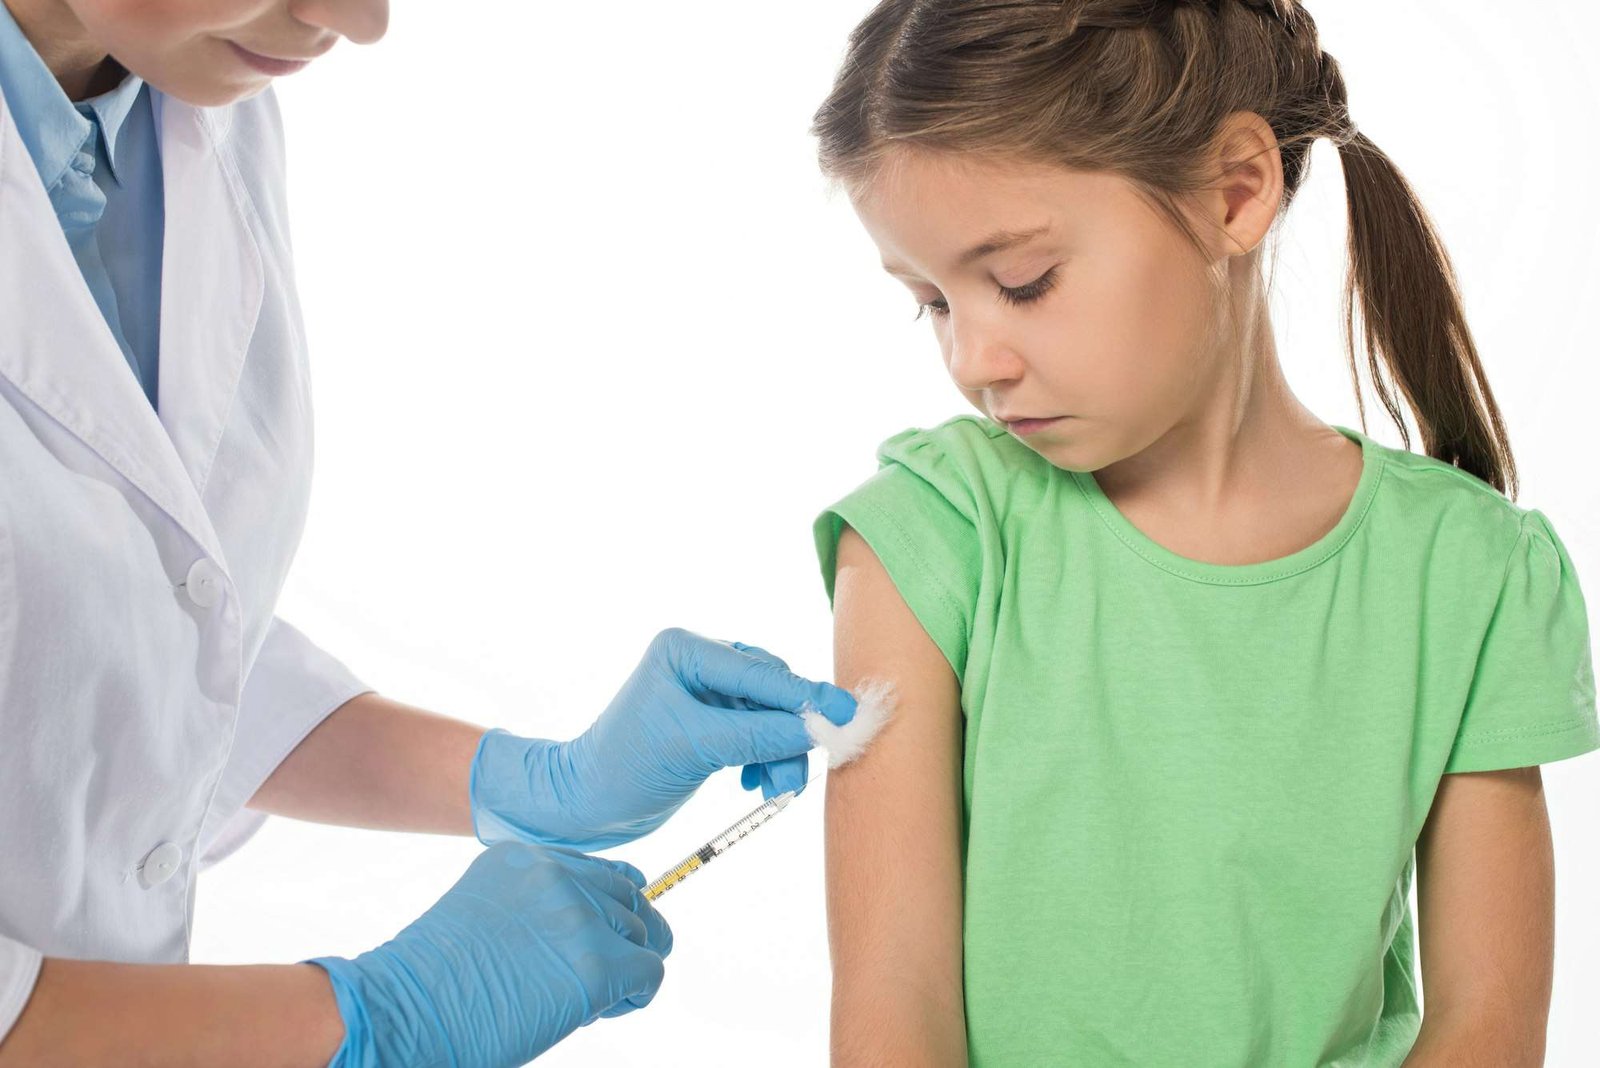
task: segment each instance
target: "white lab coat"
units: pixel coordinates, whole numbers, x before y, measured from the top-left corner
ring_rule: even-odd
[[[187,959],[196,872],[238,846],[264,818],[241,807],[295,745],[335,707],[370,688],[273,613],[303,528],[313,458],[306,348],[294,286],[284,199],[282,132],[271,91],[223,109],[198,109],[152,91],[165,181],[165,237],[160,335],[159,416],[146,401],[80,274],[10,114],[0,97],[0,1040],[14,1024],[32,990],[41,956],[177,963]]]

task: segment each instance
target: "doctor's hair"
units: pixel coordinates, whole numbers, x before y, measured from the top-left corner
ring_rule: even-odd
[[[1517,474],[1507,434],[1468,327],[1453,266],[1434,225],[1399,168],[1352,122],[1341,67],[1321,46],[1315,24],[1299,0],[881,0],[852,32],[832,90],[811,121],[823,174],[854,192],[872,183],[900,148],[1014,160],[1120,175],[1204,254],[1204,245],[1179,204],[1222,176],[1208,173],[1214,140],[1230,113],[1250,111],[1268,122],[1277,140],[1285,180],[1279,222],[1307,176],[1310,145],[1325,136],[1338,147],[1347,193],[1349,257],[1342,301],[1345,349],[1364,431],[1367,423],[1355,345],[1357,297],[1368,372],[1407,449],[1411,440],[1394,389],[1383,377],[1384,363],[1415,417],[1425,451],[1516,497]],[[1226,267],[1210,273],[1215,291],[1226,278]]]

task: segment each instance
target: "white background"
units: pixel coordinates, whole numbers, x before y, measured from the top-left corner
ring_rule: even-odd
[[[963,411],[908,292],[882,272],[843,195],[827,196],[806,129],[866,0],[719,3],[400,4],[387,40],[369,50],[346,46],[280,86],[289,135],[294,237],[317,390],[318,464],[310,522],[280,611],[389,696],[477,722],[559,739],[581,732],[634,666],[649,637],[667,624],[766,646],[816,678],[830,676],[830,620],[809,534],[813,515],[874,471],[873,447],[891,433]],[[1594,53],[1600,19],[1591,5],[1510,5],[1482,0],[1325,0],[1310,7],[1347,76],[1355,119],[1414,181],[1453,253],[1474,328],[1525,479],[1518,503],[1547,513],[1600,604],[1600,483],[1594,476],[1596,218],[1586,184],[1598,167]],[[662,903],[677,937],[664,986],[651,1008],[579,1031],[540,1064],[824,1064],[830,982],[824,924],[820,781],[768,829]],[[365,832],[273,819],[248,847],[202,877],[193,959],[206,962],[283,961],[367,950],[418,915],[454,881],[479,846],[472,840]],[[1283,361],[1296,392],[1328,422],[1360,426],[1343,359],[1338,309],[1345,217],[1338,157],[1324,141],[1284,234],[1273,302]],[[1592,1009],[1600,988],[1600,865],[1593,827],[1600,762],[1588,757],[1544,767],[1558,862],[1558,948],[1548,1064],[1575,1067],[1600,1060]],[[752,800],[725,771],[658,834],[615,852],[653,875],[746,811]],[[1397,432],[1369,396],[1367,431],[1398,446]]]

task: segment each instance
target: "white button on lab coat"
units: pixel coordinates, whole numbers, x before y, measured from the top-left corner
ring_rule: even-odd
[[[196,872],[237,846],[263,819],[241,807],[289,751],[332,709],[369,688],[272,613],[304,525],[312,457],[307,361],[287,239],[280,118],[271,91],[226,108],[196,109],[152,91],[163,166],[166,208],[160,339],[159,414],[148,404],[81,277],[25,146],[0,97],[0,854],[0,1041],[31,993],[41,955],[140,962],[186,961]]]
[[[151,851],[144,859],[140,866],[140,873],[143,884],[147,887],[152,887],[166,881],[175,873],[182,858],[182,850],[173,842],[164,842]]]
[[[208,558],[200,557],[190,568],[183,583],[185,593],[194,604],[202,608],[211,608],[221,597],[222,572]]]

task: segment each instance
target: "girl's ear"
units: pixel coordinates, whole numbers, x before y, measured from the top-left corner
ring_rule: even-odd
[[[1264,240],[1280,210],[1284,186],[1282,162],[1275,135],[1268,121],[1255,113],[1242,111],[1228,115],[1214,140],[1210,163],[1220,180],[1202,194],[1214,260],[1249,254]]]

